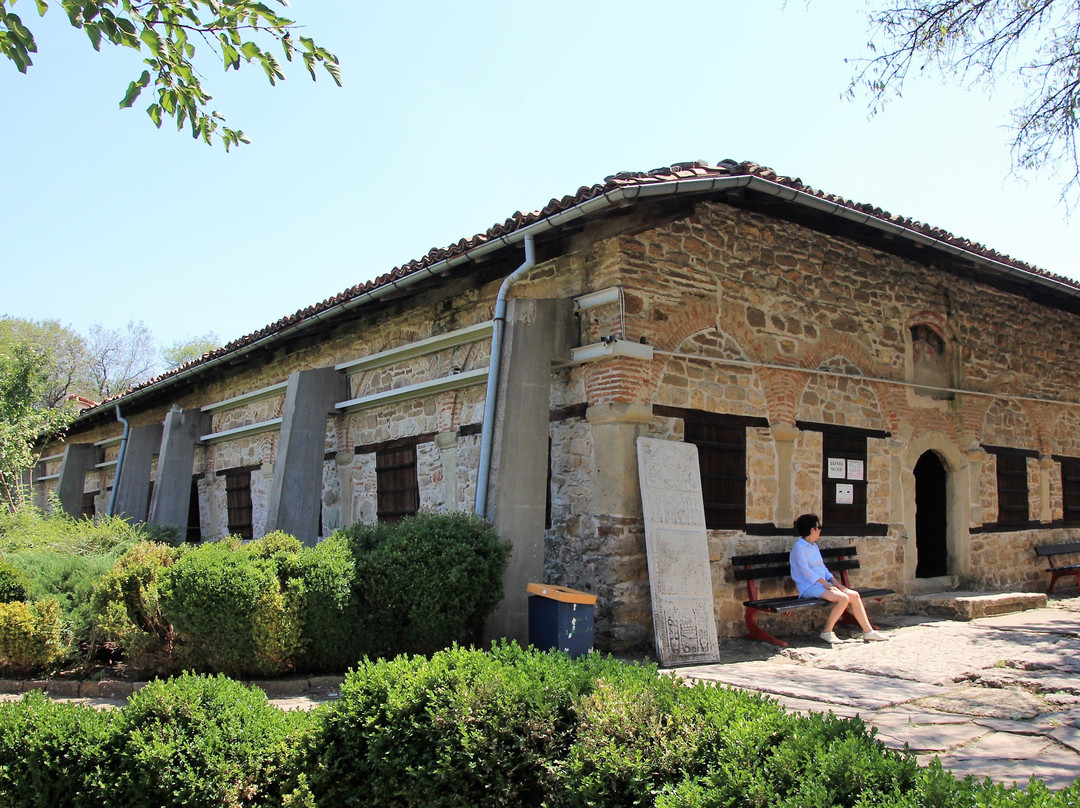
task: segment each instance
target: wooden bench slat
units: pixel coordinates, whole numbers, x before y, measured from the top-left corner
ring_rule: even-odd
[[[1035,551],[1037,555],[1042,557],[1067,554],[1080,553],[1080,542],[1069,543],[1039,546],[1035,547]]]

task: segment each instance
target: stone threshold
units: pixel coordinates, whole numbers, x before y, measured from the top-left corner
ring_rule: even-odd
[[[972,619],[1047,607],[1048,598],[1045,593],[1015,592],[1002,592],[994,593],[963,591],[956,592],[943,592],[914,595],[908,598],[908,609],[910,614],[939,617],[968,622]]]

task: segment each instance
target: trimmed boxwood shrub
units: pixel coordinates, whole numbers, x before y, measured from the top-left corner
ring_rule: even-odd
[[[161,574],[159,589],[162,611],[190,656],[185,660],[198,669],[222,672],[231,675],[276,675],[291,669],[302,649],[299,616],[303,588],[299,581],[281,580],[275,557],[267,558],[258,544],[246,549],[233,539],[199,546],[187,552]]]
[[[304,547],[297,553],[279,557],[279,574],[302,584],[302,601],[299,615],[304,645],[297,667],[309,671],[344,671],[361,659],[367,651],[359,628],[363,620],[359,601],[354,592],[356,560],[344,535],[339,532],[311,547]]]
[[[466,643],[477,639],[484,620],[502,598],[502,576],[510,546],[500,540],[493,528],[473,514],[457,513],[420,513],[395,522],[370,526],[358,524],[343,531],[355,559],[356,570],[353,588],[361,618],[359,640],[369,656],[390,656],[401,653],[429,654],[455,642]]]
[[[108,804],[104,773],[108,767],[105,750],[114,736],[117,714],[110,711],[98,711],[85,706],[53,702],[40,692],[25,694],[19,702],[0,705],[0,808],[86,808]]]
[[[0,603],[0,666],[18,671],[27,671],[50,666],[67,656],[68,648],[65,638],[65,627],[60,607],[54,599],[44,599],[33,603],[22,602]]]
[[[282,789],[294,775],[294,748],[317,716],[299,711],[285,712],[271,705],[262,691],[220,676],[181,675],[167,680],[153,681],[137,692],[121,712],[110,749],[109,772],[111,780],[104,804],[137,808],[273,806],[282,804]]]

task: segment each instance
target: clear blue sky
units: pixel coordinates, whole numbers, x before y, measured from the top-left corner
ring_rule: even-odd
[[[93,322],[112,328],[142,318],[163,344],[210,331],[229,341],[399,265],[621,170],[645,170],[685,160],[753,160],[823,190],[938,226],[1062,275],[1080,279],[1076,248],[1080,222],[1067,220],[1054,177],[1010,177],[1008,115],[1013,99],[1003,84],[997,97],[924,78],[878,116],[869,118],[864,99],[843,100],[852,69],[843,59],[866,54],[862,3],[702,0],[516,3],[348,2],[294,0],[290,15],[342,60],[344,89],[322,74],[314,85],[299,64],[286,65],[288,80],[271,89],[257,65],[226,74],[207,58],[202,74],[218,108],[254,142],[230,154],[196,142],[167,123],[156,131],[143,111],[149,99],[118,111],[127,83],[143,69],[136,54],[113,48],[98,55],[55,7],[41,21],[26,0],[16,8],[34,27],[40,51],[28,76],[0,63],[0,132],[4,153],[0,313],[32,319],[55,319],[85,333]]]

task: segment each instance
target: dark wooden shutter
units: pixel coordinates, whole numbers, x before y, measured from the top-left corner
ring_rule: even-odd
[[[393,521],[417,512],[419,508],[419,494],[416,463],[416,447],[414,443],[384,450],[376,453],[377,496],[377,514],[379,521]]]
[[[998,525],[1026,525],[1029,520],[1027,459],[1023,454],[1000,453],[996,455],[996,469],[998,497]]]
[[[252,524],[252,506],[250,477],[251,471],[246,469],[226,471],[226,492],[229,532],[249,541],[253,537]]]
[[[1064,514],[1063,512],[1063,521],[1067,524],[1080,524],[1080,459],[1074,458],[1061,458],[1061,476]]]
[[[701,421],[687,420],[684,427],[685,442],[694,444],[698,451],[706,527],[712,529],[744,527],[746,522],[745,509],[747,476],[746,471],[745,427],[740,425],[726,425]]]
[[[822,524],[827,528],[850,526],[862,526],[866,524],[867,486],[867,461],[866,436],[858,434],[844,434],[840,432],[824,431],[822,460],[823,502]],[[848,460],[862,461],[862,480],[829,478],[829,458],[845,460],[845,468]],[[851,504],[838,504],[836,493],[838,484],[852,485],[853,495]]]

